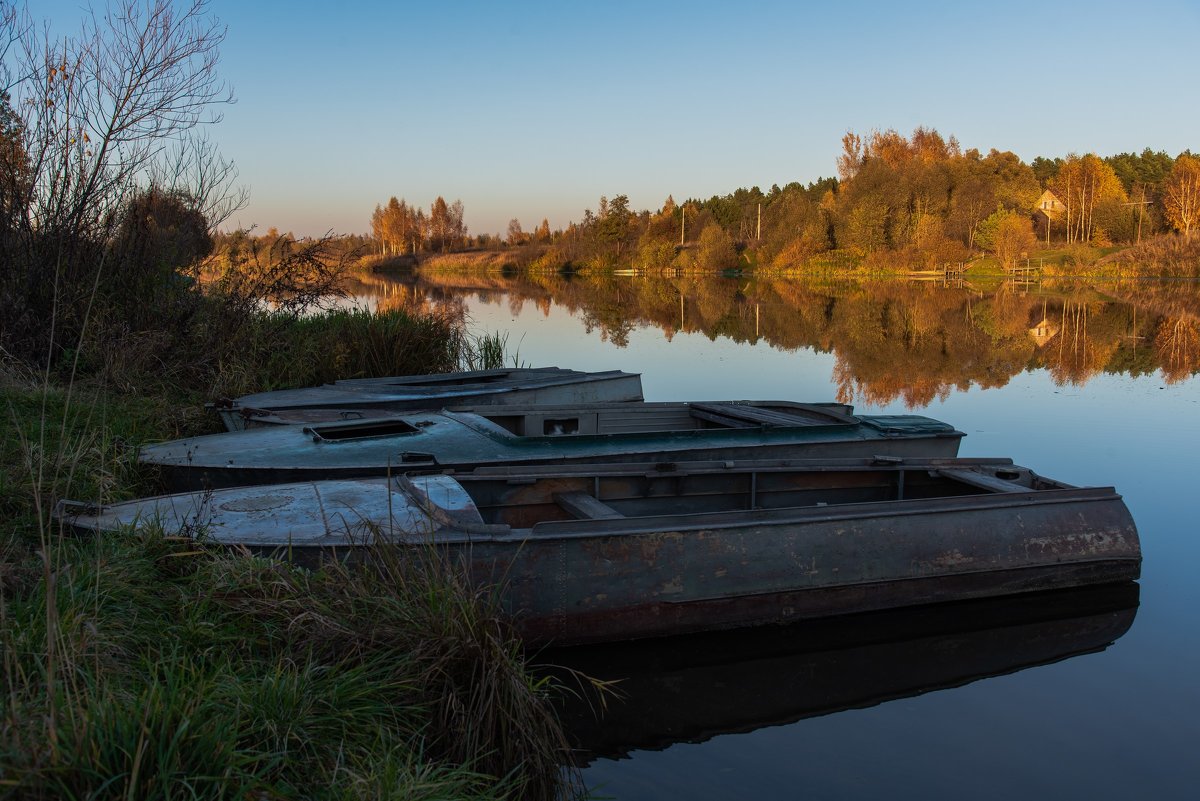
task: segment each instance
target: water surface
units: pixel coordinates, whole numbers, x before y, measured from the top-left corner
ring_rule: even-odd
[[[521,278],[493,275],[379,279],[356,289],[362,303],[385,306],[436,306],[466,319],[473,331],[506,333],[509,349],[522,364],[641,372],[647,400],[773,399],[852,402],[861,413],[922,413],[965,430],[962,456],[1003,456],[1070,484],[1117,486],[1137,522],[1144,553],[1143,578],[1133,590],[1072,594],[1026,603],[982,604],[943,614],[902,613],[594,651],[585,656],[596,669],[626,676],[627,698],[600,721],[575,716],[583,779],[598,795],[617,799],[932,798],[1194,798],[1200,783],[1200,645],[1197,524],[1200,407],[1200,287],[1185,283],[1015,284],[938,286],[906,283],[822,284],[747,279]]]

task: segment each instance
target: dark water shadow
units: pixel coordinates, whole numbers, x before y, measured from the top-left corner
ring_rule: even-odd
[[[680,742],[697,743],[722,734],[739,733],[953,687],[1105,649],[1131,628],[1139,602],[1139,585],[1132,583],[853,616],[788,625],[544,652],[536,660],[571,686],[579,686],[563,667],[615,685],[617,694],[601,704],[591,689],[563,696],[558,707],[575,749],[575,765],[583,767],[598,758],[620,758],[635,750],[659,750]]]

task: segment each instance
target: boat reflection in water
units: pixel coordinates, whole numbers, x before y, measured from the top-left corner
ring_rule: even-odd
[[[615,684],[615,693],[600,705],[594,690],[563,694],[559,711],[575,749],[576,766],[585,766],[598,758],[620,758],[635,750],[658,750],[680,742],[699,743],[721,734],[741,733],[844,710],[867,707],[1104,650],[1131,627],[1138,606],[1139,586],[1131,583],[869,614],[776,626],[543,652],[537,660],[553,673],[566,668]],[[562,680],[572,687],[577,680],[563,674]]]

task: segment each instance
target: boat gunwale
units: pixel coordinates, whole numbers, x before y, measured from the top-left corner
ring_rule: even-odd
[[[1016,466],[1010,457],[898,457],[903,461],[880,463],[873,458],[840,457],[781,460],[703,460],[649,463],[641,462],[482,465],[472,469],[446,469],[408,470],[394,473],[390,479],[398,485],[390,490],[404,492],[399,483],[401,478],[415,478],[425,475],[448,475],[456,479],[474,477],[496,479],[510,474],[514,477],[610,477],[624,475],[632,477],[673,477],[683,474],[705,474],[800,472],[859,472],[940,469],[949,466]],[[276,489],[282,491],[289,487],[322,482],[384,483],[386,476],[377,475],[322,479],[310,479],[269,484],[254,484],[220,488],[215,491]],[[198,494],[199,490],[167,492],[141,498],[102,504],[60,498],[56,505],[79,506],[101,511],[135,501],[148,503],[180,495]],[[669,472],[652,469],[664,463],[673,467]]]
[[[306,387],[264,391],[230,399],[223,399],[205,404],[207,409],[219,411],[294,411],[315,408],[349,406],[443,397],[450,403],[461,402],[464,396],[490,396],[556,387],[633,379],[640,381],[641,374],[615,370],[587,372],[553,368],[500,368],[494,371],[476,371],[476,373],[493,373],[499,376],[499,380],[488,382],[473,382],[469,379],[448,379],[450,373],[346,380]],[[303,398],[272,403],[263,399],[252,401],[246,399],[272,395],[285,398],[289,393],[303,393],[328,392],[330,397]],[[505,378],[522,369],[533,371],[525,377]],[[415,379],[410,382],[395,379]]]
[[[451,473],[457,478],[496,478],[511,474],[515,477],[580,477],[592,475],[610,476],[614,475],[671,477],[683,474],[720,474],[762,472],[898,472],[902,470],[931,470],[952,467],[1016,467],[1033,473],[1032,469],[1017,465],[1008,457],[891,457],[876,456],[872,457],[817,457],[786,459],[718,459],[642,461],[590,463],[536,464],[487,464],[468,470],[441,470],[432,472]],[[658,466],[669,466],[670,470],[658,470]],[[413,475],[428,471],[408,471]]]
[[[886,517],[910,517],[928,514],[937,515],[1011,508],[1049,506],[1074,503],[1123,501],[1122,496],[1112,487],[1076,487],[999,493],[981,492],[977,494],[903,500],[871,501],[822,506],[803,506],[625,517],[613,519],[577,519],[539,522],[530,527],[510,529],[510,533],[481,538],[495,541],[555,539],[573,540],[614,536],[707,530],[722,530],[794,523],[819,523],[855,519],[874,519]],[[451,544],[457,529],[445,528],[435,532],[439,543]],[[462,542],[479,541],[480,536],[463,536]]]

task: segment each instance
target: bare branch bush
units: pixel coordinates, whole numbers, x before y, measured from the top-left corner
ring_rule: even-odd
[[[212,289],[229,303],[246,310],[261,307],[265,300],[275,310],[294,317],[311,310],[325,308],[345,296],[344,281],[347,271],[360,255],[358,251],[345,251],[336,247],[336,238],[331,232],[318,239],[299,241],[285,234],[263,244],[250,238],[245,230],[235,235],[228,249],[208,261]]]
[[[20,155],[2,162],[5,207],[3,240],[8,257],[0,269],[0,295],[12,311],[0,329],[0,344],[14,353],[50,365],[81,338],[91,314],[104,312],[109,302],[145,287],[147,263],[113,245],[139,200],[159,192],[200,213],[226,216],[243,198],[228,188],[236,173],[198,133],[201,126],[219,121],[218,108],[233,99],[229,88],[217,77],[218,54],[226,29],[208,13],[207,0],[193,0],[183,5],[160,0],[114,0],[102,13],[90,12],[77,36],[59,38],[33,23],[28,12],[6,3],[0,18],[0,52],[7,93],[3,106],[16,122],[0,131],[7,145]],[[129,296],[116,307],[120,313],[147,300]]]

